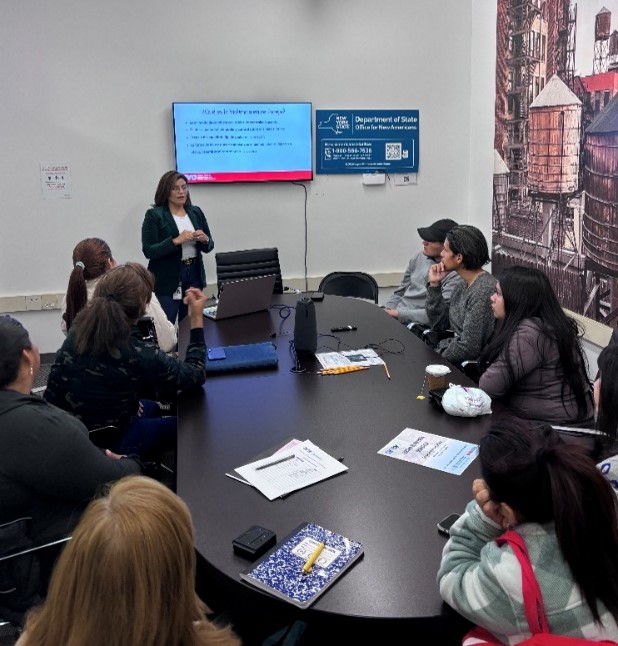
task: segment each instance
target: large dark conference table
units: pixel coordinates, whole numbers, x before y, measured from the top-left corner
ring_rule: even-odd
[[[202,390],[182,394],[178,406],[177,491],[190,508],[195,526],[198,563],[207,604],[222,603],[234,621],[233,603],[243,617],[291,616],[353,631],[347,634],[391,636],[408,630],[433,635],[460,633],[466,625],[441,599],[435,582],[445,538],[437,532],[436,523],[451,512],[462,512],[471,497],[472,479],[480,476],[477,458],[460,477],[377,454],[379,450],[407,427],[476,443],[489,428],[491,417],[463,418],[449,416],[426,399],[416,399],[423,386],[425,366],[431,363],[449,364],[377,305],[358,299],[326,295],[316,306],[319,352],[375,347],[387,363],[392,379],[388,379],[382,367],[336,376],[316,376],[319,365],[314,357],[300,359],[307,373],[293,374],[294,360],[289,346],[294,330],[294,309],[285,321],[278,309],[216,322],[205,320],[205,337],[209,346],[273,341],[278,350],[279,368],[208,376]],[[241,583],[239,575],[250,563],[232,552],[232,540],[254,523],[273,530],[279,541],[303,521],[311,521],[363,543],[366,554],[307,610],[301,610]],[[253,460],[256,455],[289,439],[310,440],[348,466],[348,472],[271,502],[256,489],[225,476],[225,472]],[[274,296],[273,304],[295,305],[301,294]],[[180,327],[180,350],[182,355],[188,335],[188,317]],[[463,373],[453,368],[451,382],[472,385]],[[357,331],[330,333],[331,326],[356,325]]]

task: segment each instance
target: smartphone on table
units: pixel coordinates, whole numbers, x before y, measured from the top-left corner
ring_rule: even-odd
[[[460,518],[460,514],[452,513],[447,516],[441,520],[437,523],[437,527],[439,532],[447,536],[450,536],[450,529],[453,524]]]

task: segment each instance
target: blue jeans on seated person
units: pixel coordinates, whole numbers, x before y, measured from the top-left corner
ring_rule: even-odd
[[[137,454],[142,461],[156,460],[160,459],[162,453],[176,449],[177,421],[176,416],[163,416],[160,407],[156,402],[148,400],[141,400],[142,411],[140,415],[134,415],[131,419],[129,426],[122,439],[118,451],[123,454]]]
[[[177,317],[179,323],[186,317],[188,310],[182,299],[175,300],[172,295],[165,295],[157,293],[155,288],[156,295],[168,319],[174,324]],[[199,263],[196,261],[189,265],[181,264],[179,282],[181,285],[182,297],[184,298],[185,291],[190,287],[196,287],[202,290],[204,286],[201,279],[199,268]]]

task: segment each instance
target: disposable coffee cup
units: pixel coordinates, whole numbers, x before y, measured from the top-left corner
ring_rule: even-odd
[[[451,371],[447,366],[436,364],[426,366],[426,375],[428,387],[428,390],[436,390],[443,389],[448,387],[448,376]]]

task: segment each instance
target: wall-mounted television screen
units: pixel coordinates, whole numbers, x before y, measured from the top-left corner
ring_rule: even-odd
[[[301,181],[313,179],[312,160],[312,104],[307,102],[224,103],[220,102],[202,103],[176,102],[172,104],[174,130],[176,170],[185,175],[190,183]]]

